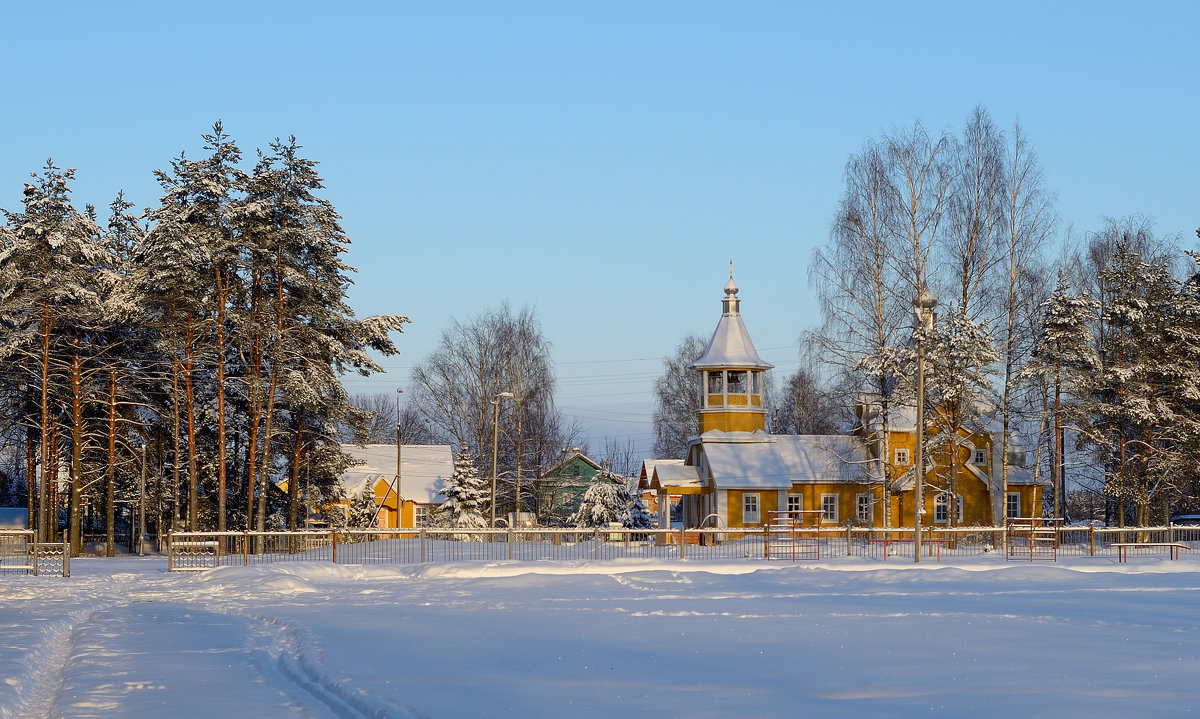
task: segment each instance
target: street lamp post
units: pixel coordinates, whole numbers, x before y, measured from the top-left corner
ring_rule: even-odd
[[[138,555],[140,557],[144,556],[145,516],[145,494],[146,472],[146,445],[144,442],[141,447],[141,461],[139,487]]]
[[[913,302],[917,317],[919,329],[916,333],[917,359],[915,475],[914,490],[914,562],[919,564],[922,549],[921,534],[924,509],[923,486],[925,477],[924,456],[925,425],[924,420],[924,334],[933,327],[933,309],[937,303],[937,299],[927,287],[923,287]]]
[[[496,395],[492,401],[493,409],[493,446],[492,459],[490,528],[495,529],[498,459],[498,423],[499,401],[502,397],[511,398],[515,396],[510,392],[501,392]]]
[[[394,521],[395,528],[399,530],[401,523],[400,519],[401,511],[400,489],[401,485],[401,462],[402,432],[400,408],[400,397],[403,392],[403,388],[397,388],[396,393],[396,443],[397,447],[396,456],[397,465],[395,478],[396,510]]]

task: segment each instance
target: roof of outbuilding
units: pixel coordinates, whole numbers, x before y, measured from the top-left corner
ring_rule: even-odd
[[[406,500],[424,504],[438,503],[443,499],[438,493],[452,476],[454,467],[451,447],[447,445],[402,445],[401,450],[401,478],[399,495]],[[342,477],[342,483],[348,497],[352,498],[362,493],[369,483],[373,486],[380,478],[393,485],[396,468],[396,445],[382,444],[371,444],[366,446],[342,445],[342,449],[358,462],[346,470]]]

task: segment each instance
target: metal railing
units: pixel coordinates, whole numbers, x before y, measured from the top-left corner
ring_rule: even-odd
[[[20,573],[38,576],[60,575],[64,577],[70,577],[70,551],[69,542],[65,535],[61,542],[36,543],[34,530],[12,529],[0,529],[0,573]]]
[[[252,566],[293,561],[322,561],[343,564],[406,564],[436,562],[519,560],[523,561],[638,558],[689,558],[712,559],[764,557],[762,528],[750,528],[733,532],[726,529],[690,529],[686,530],[541,528],[465,530],[459,529],[426,528],[391,530],[368,529],[325,531],[271,532],[174,532],[167,536],[168,570],[187,571],[226,566]]]
[[[169,571],[192,571],[224,566],[254,566],[284,562],[315,561],[343,564],[407,564],[473,561],[606,560],[627,558],[761,560],[796,554],[773,550],[769,542],[780,540],[767,527],[686,529],[568,528],[489,529],[473,530],[433,528],[389,530],[371,529],[282,532],[174,532],[166,538]],[[1084,526],[1054,528],[1058,541],[1057,556],[1117,557],[1116,543],[1145,543],[1145,548],[1128,548],[1130,555],[1164,553],[1153,543],[1173,542],[1200,551],[1200,527],[1101,528]],[[798,529],[807,543],[816,543],[820,558],[850,556],[883,560],[914,556],[913,530],[849,527]],[[994,556],[1004,560],[1004,550],[1012,536],[1005,527],[935,527],[922,530],[923,557],[942,558]]]

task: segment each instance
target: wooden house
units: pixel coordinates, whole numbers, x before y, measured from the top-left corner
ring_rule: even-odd
[[[452,476],[454,467],[450,445],[402,445],[399,453],[400,475],[397,479],[397,445],[372,444],[367,446],[343,445],[342,449],[357,462],[346,470],[341,479],[348,503],[367,489],[371,492],[377,509],[375,526],[381,528],[414,528],[427,525],[432,508],[445,499],[439,493]]]

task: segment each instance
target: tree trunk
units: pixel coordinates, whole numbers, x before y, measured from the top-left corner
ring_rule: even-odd
[[[115,466],[116,418],[115,414],[116,406],[116,374],[113,370],[109,372],[109,380],[108,447],[106,469],[106,503],[105,508],[106,516],[105,557],[115,557]]]
[[[304,411],[300,410],[297,417],[295,442],[293,447],[288,488],[288,498],[287,525],[289,529],[297,527],[299,519],[299,484],[304,436],[303,428],[305,420]]]
[[[79,345],[77,340],[71,360],[71,412],[72,416],[71,441],[71,471],[69,497],[68,527],[71,555],[76,556],[82,553],[83,544],[82,535],[82,495],[83,477],[82,454],[84,438],[83,423],[82,382],[82,362],[79,352]]]

